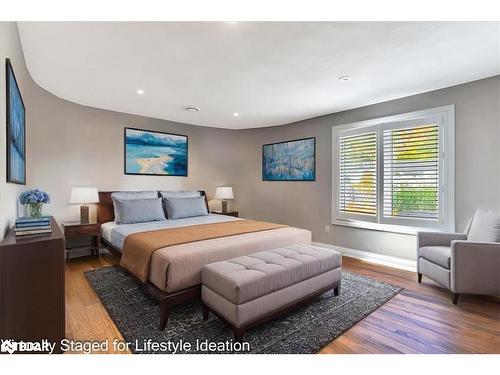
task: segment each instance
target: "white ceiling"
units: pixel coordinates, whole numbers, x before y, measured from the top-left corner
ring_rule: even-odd
[[[238,129],[278,125],[450,86],[500,74],[499,23],[449,22],[280,22],[19,22],[19,30],[27,65],[32,77],[41,87],[62,98],[84,105],[197,125]],[[189,105],[200,107],[199,113],[187,112],[183,108]],[[341,82],[338,78],[345,75],[353,76],[349,82]],[[138,88],[146,91],[141,97],[136,92]]]

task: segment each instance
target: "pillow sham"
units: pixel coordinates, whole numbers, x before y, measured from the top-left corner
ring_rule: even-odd
[[[199,191],[193,190],[184,190],[182,191],[160,191],[160,196],[164,198],[191,198],[200,197],[201,195]]]
[[[205,198],[200,196],[192,198],[163,198],[166,214],[168,220],[172,220],[184,218],[200,216],[204,216],[208,215],[208,211],[206,205]]]
[[[158,198],[158,191],[121,191],[119,192],[112,192],[111,196],[113,203],[114,209],[115,223],[120,221],[119,213],[116,208],[115,199],[127,200],[140,199],[154,199]]]
[[[117,224],[129,224],[146,222],[166,220],[162,205],[162,198],[148,199],[124,199],[114,198],[115,209],[118,213],[118,217],[114,217]]]

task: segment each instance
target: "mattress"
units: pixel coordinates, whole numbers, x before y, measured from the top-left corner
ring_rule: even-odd
[[[239,220],[243,219],[225,215],[209,214],[210,215],[172,220],[166,220],[142,223],[128,224],[121,224],[119,225],[115,222],[108,222],[101,225],[101,236],[116,249],[121,250],[126,236],[135,233],[157,230],[164,229],[181,227],[193,225],[205,224]]]

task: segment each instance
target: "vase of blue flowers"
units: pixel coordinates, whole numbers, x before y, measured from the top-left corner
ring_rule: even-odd
[[[19,202],[23,205],[28,205],[29,211],[31,217],[40,217],[42,214],[43,203],[44,204],[50,203],[50,196],[45,192],[41,190],[37,189],[31,189],[21,193],[19,198]]]

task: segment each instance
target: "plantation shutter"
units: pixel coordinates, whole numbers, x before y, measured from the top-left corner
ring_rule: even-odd
[[[383,130],[383,217],[429,219],[439,219],[439,128],[437,124],[406,128]]]
[[[339,146],[340,150],[340,196],[339,209],[341,212],[348,213],[370,215],[376,216],[377,212],[377,132],[369,132],[363,134],[341,137]]]

